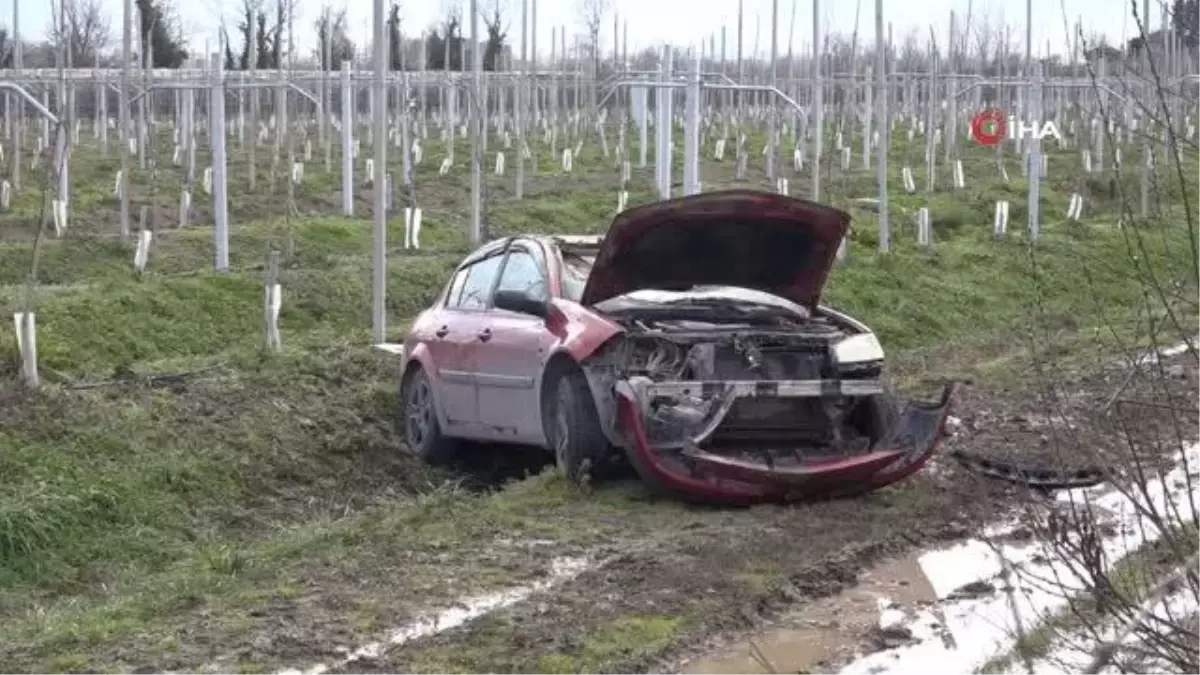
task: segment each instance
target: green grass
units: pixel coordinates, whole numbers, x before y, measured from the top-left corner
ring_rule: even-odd
[[[1175,230],[1147,237],[1147,252],[1129,251],[1121,231],[1101,225],[1074,225],[1068,230],[1050,230],[1034,249],[1016,237],[998,242],[984,233],[964,233],[928,250],[905,244],[885,256],[871,249],[854,249],[849,264],[836,270],[825,295],[828,301],[870,322],[891,349],[904,351],[937,342],[999,332],[1018,333],[1036,312],[1080,325],[1096,325],[1142,303],[1144,280],[1151,274],[1176,278],[1187,265],[1186,234]],[[137,280],[96,276],[59,277],[59,283],[91,283],[55,292],[37,302],[40,359],[50,369],[76,374],[99,373],[164,359],[215,354],[233,348],[248,348],[260,341],[263,271],[223,273],[204,272],[186,275],[148,274]],[[283,270],[284,304],[281,323],[285,341],[314,330],[342,331],[368,324],[370,270],[361,257],[327,264],[298,263]],[[459,253],[395,256],[389,267],[388,313],[395,318],[413,316],[429,304],[461,257]],[[297,248],[312,260],[320,248],[321,235]],[[341,246],[345,236],[339,223],[322,235]],[[0,350],[15,351],[15,336],[9,331],[0,340]],[[566,230],[590,229],[591,219],[573,225],[557,221]]]
[[[0,330],[0,509],[0,638],[35,645],[33,664],[68,671],[85,667],[87,650],[139,633],[198,603],[230,608],[261,600],[263,593],[292,593],[316,560],[339,570],[424,549],[463,550],[494,536],[547,536],[563,541],[596,541],[632,512],[646,510],[668,519],[684,516],[675,504],[646,504],[637,490],[605,489],[582,496],[554,476],[538,476],[488,496],[457,493],[421,498],[447,477],[403,457],[393,427],[397,365],[369,351],[371,228],[361,198],[356,219],[328,215],[339,210],[337,177],[311,162],[297,197],[301,217],[288,217],[283,180],[268,194],[267,159],[260,161],[259,192],[249,194],[244,165],[231,168],[231,272],[214,273],[210,230],[160,228],[145,274],[132,271],[132,250],[116,241],[115,203],[110,187],[116,159],[78,152],[71,237],[43,242],[34,297],[40,363],[50,385],[35,393],[19,391],[14,333]],[[859,209],[848,262],[833,273],[826,299],[872,324],[898,362],[913,363],[948,346],[978,346],[1004,372],[1030,332],[1049,331],[1066,343],[1111,329],[1132,342],[1164,304],[1144,294],[1148,275],[1174,282],[1170,304],[1195,317],[1195,262],[1186,230],[1172,218],[1139,225],[1142,244],[1131,247],[1132,228],[1122,231],[1101,189],[1081,224],[1062,220],[1069,192],[1088,185],[1065,169],[1045,185],[1044,237],[1032,248],[1023,232],[1023,185],[1011,163],[1012,184],[978,178],[966,191],[894,196],[894,252],[877,253],[873,219]],[[426,209],[422,252],[401,253],[402,218],[391,219],[388,312],[393,334],[429,303],[468,248],[463,167],[450,177],[435,177],[439,144],[430,139],[418,175],[420,204]],[[491,234],[604,232],[616,206],[617,172],[588,147],[572,176],[560,176],[545,150],[525,201],[495,198],[487,211]],[[674,619],[644,615],[597,629],[579,646],[546,657],[548,670],[588,670],[656,648],[682,627]],[[36,191],[24,190],[0,225],[0,306],[17,311],[31,259],[30,234],[38,204]],[[283,251],[283,353],[269,356],[260,350],[264,263],[269,249]],[[155,181],[135,172],[135,201],[171,213],[177,202],[181,171],[170,167]],[[170,389],[111,386],[80,390],[53,384],[103,381],[125,375],[207,370]],[[832,172],[826,188],[831,200],[848,208],[852,197],[873,196],[873,174]],[[1009,238],[991,237],[991,204],[1000,197],[1014,200]],[[915,246],[915,209],[931,208],[936,246],[926,250]],[[648,170],[637,170],[629,203],[652,202]],[[706,167],[705,185],[730,184],[732,160]],[[967,159],[971,176],[988,176],[990,155],[976,153]],[[570,511],[579,530],[540,516],[553,509]],[[937,364],[939,374],[954,375],[973,365],[960,360]],[[452,669],[464,662],[432,654],[430,663]],[[903,150],[896,150],[892,170],[897,186]],[[492,195],[512,184],[489,176]],[[1066,155],[1052,158],[1052,170],[1073,160]],[[480,567],[467,558],[460,566],[480,575]]]
[[[625,615],[614,620],[585,637],[579,648],[571,653],[556,653],[539,657],[536,672],[554,673],[598,672],[606,666],[642,656],[654,654],[669,644],[683,625],[684,621],[681,617],[660,616],[631,616]]]
[[[48,390],[26,400],[27,417],[11,420],[0,437],[0,471],[9,487],[0,497],[0,588],[13,591],[31,583],[47,592],[72,592],[106,570],[133,574],[165,569],[171,562],[196,555],[199,543],[211,539],[217,545],[251,535],[274,522],[358,505],[349,502],[304,505],[305,497],[342,491],[353,499],[361,474],[355,462],[373,462],[381,480],[401,489],[433,476],[398,457],[386,425],[391,416],[390,391],[375,373],[388,369],[388,363],[362,350],[336,346],[313,352],[291,351],[264,362],[252,354],[224,366],[232,373],[213,383],[198,381],[181,395],[161,390],[119,395],[100,390],[82,396]]]

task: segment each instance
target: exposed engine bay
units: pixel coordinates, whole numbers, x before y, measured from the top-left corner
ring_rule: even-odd
[[[754,322],[724,322],[636,317],[622,319],[628,332],[606,349],[601,357],[587,364],[592,377],[621,381],[639,393],[647,439],[657,450],[688,449],[702,444],[710,451],[729,456],[745,456],[770,464],[796,462],[866,452],[883,432],[877,408],[883,392],[878,380],[882,361],[839,365],[834,346],[857,332],[825,316],[778,316]]]
[[[582,289],[570,296],[603,321],[595,325],[599,341],[587,344],[587,355],[576,361],[586,379],[605,440],[621,450],[646,484],[703,502],[742,503],[863,494],[901,480],[922,468],[943,435],[954,386],[946,385],[937,401],[897,401],[883,385],[884,350],[870,327],[849,315],[821,304],[822,293],[850,224],[849,214],[829,206],[763,192],[734,190],[686,197],[622,211],[604,237],[585,254],[572,242],[562,242],[585,264],[563,264]],[[562,445],[563,464],[605,456],[603,449],[585,451]]]

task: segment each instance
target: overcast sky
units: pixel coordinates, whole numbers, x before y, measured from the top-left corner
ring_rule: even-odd
[[[729,54],[733,57],[738,0],[607,0],[624,25],[627,21],[630,51],[667,42],[682,46],[692,45],[727,28]],[[1048,42],[1053,52],[1068,52],[1064,14],[1071,23],[1081,20],[1086,34],[1103,33],[1114,43],[1137,33],[1128,0],[1036,0],[1033,4],[1033,37],[1035,53],[1044,52]],[[892,22],[895,40],[914,28],[927,35],[931,24],[941,37],[946,34],[951,9],[965,16],[970,8],[974,15],[1003,16],[1024,41],[1025,0],[885,0],[885,21]],[[166,0],[175,6],[194,54],[216,49],[218,29],[223,19],[234,25],[240,0]],[[373,10],[372,0],[294,0],[297,9],[296,40],[306,54],[314,42],[312,24],[323,2],[348,9],[353,39],[361,44],[369,33]],[[567,26],[569,36],[582,30],[578,0],[539,0],[537,34],[540,52],[547,53],[552,26]],[[795,9],[795,49],[812,40],[813,0],[779,0],[779,47],[781,54],[787,51],[793,5]],[[757,31],[760,53],[769,53],[772,0],[744,0],[744,48],[748,56],[753,49]],[[456,0],[401,0],[403,32],[408,35],[427,29]],[[827,30],[849,34],[855,29],[856,2],[827,0],[821,1],[821,21]],[[44,37],[52,6],[49,0],[24,0],[20,6],[22,34],[28,38]],[[510,44],[519,46],[521,0],[498,0],[509,26]],[[874,39],[874,0],[861,0],[860,30]],[[112,35],[119,40],[122,0],[100,0],[111,18]],[[605,49],[612,49],[612,14],[606,18],[602,41]],[[4,0],[3,24],[11,24],[13,0]],[[1153,26],[1158,26],[1160,0],[1152,1]],[[491,10],[497,0],[479,0],[480,11]]]

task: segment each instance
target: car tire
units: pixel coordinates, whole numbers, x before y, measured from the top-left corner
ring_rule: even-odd
[[[868,407],[870,424],[876,435],[872,444],[882,442],[893,429],[899,420],[900,410],[897,400],[892,390],[885,385],[885,393],[869,397],[865,403]]]
[[[417,366],[405,376],[401,389],[401,414],[397,422],[402,427],[401,434],[409,451],[431,465],[443,465],[451,461],[458,452],[458,440],[445,436],[441,429],[431,384],[423,369]]]
[[[554,451],[556,466],[573,482],[582,483],[594,474],[609,452],[609,442],[602,429],[594,401],[585,375],[577,370],[565,370],[554,380],[546,408],[546,434],[550,447]]]
[[[878,375],[883,388],[883,393],[871,397],[872,403],[872,422],[876,428],[885,434],[891,431],[899,419],[901,411],[896,391],[886,371]]]
[[[882,385],[883,393],[863,397],[851,412],[850,418],[870,430],[870,439],[873,446],[882,440],[895,424],[899,416],[899,410],[894,390],[886,372],[881,369],[874,369],[858,373],[851,377],[862,378],[877,378]]]

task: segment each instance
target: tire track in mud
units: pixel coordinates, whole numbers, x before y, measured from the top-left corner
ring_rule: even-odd
[[[357,672],[537,670],[544,656],[552,660],[576,649],[587,632],[603,631],[622,617],[665,617],[704,614],[718,623],[686,621],[672,641],[692,646],[715,629],[730,630],[753,626],[759,616],[811,595],[824,595],[854,580],[851,571],[894,548],[910,546],[906,537],[894,537],[882,544],[875,539],[899,518],[911,516],[910,505],[930,490],[916,483],[903,494],[871,499],[876,516],[854,519],[863,507],[850,501],[792,508],[768,507],[739,510],[692,508],[673,502],[636,497],[622,509],[645,506],[640,512],[588,516],[581,527],[619,515],[625,532],[610,527],[608,541],[574,542],[570,540],[498,538],[479,542],[475,564],[461,557],[466,551],[446,549],[396,560],[385,569],[370,562],[346,571],[329,570],[307,581],[302,595],[270,600],[256,608],[223,618],[218,608],[206,609],[179,633],[187,636],[183,653],[152,655],[128,644],[110,655],[122,670],[193,670],[195,662],[207,662],[200,672],[280,672]],[[475,587],[487,592],[442,594],[407,577],[438,560],[483,572]],[[378,595],[393,630],[356,628],[354,619],[364,596]],[[813,557],[830,522],[816,515],[821,510],[834,520],[858,520],[860,526],[827,545],[839,549],[832,560]],[[669,644],[619,655],[619,661],[647,668]],[[593,561],[545,585],[554,575],[552,560],[562,557]],[[946,531],[916,527],[907,537],[962,536],[967,526],[959,524]],[[498,567],[534,578],[519,586],[497,582]],[[577,497],[573,507],[584,507],[610,497],[601,492]],[[920,507],[926,515],[942,510],[949,501],[937,499]],[[468,661],[448,661],[448,652],[475,651]],[[633,491],[635,484],[611,487],[616,492]],[[404,596],[421,590],[423,601]],[[355,580],[355,572],[369,572],[371,576]],[[215,659],[210,649],[216,646],[223,655]],[[438,600],[460,595],[457,603]]]
[[[913,590],[924,577],[915,561],[908,559],[908,578],[897,578],[895,568],[906,566],[888,556],[939,541],[963,538],[1024,499],[1024,490],[974,480],[944,461],[934,470],[898,488],[851,501],[753,509],[726,515],[722,524],[705,522],[659,538],[655,546],[619,558],[600,570],[589,571],[540,600],[504,609],[502,613],[388,654],[371,666],[379,671],[607,671],[672,670],[681,666],[686,655],[723,634],[742,633],[797,605],[825,609],[823,631],[806,631],[804,638],[828,643],[811,651],[822,655],[816,669],[849,663],[859,649],[888,650],[910,640],[914,631],[890,600],[898,593],[916,593],[925,604],[946,597],[945,588]],[[990,448],[999,444],[1011,450],[1045,448],[1048,429],[1028,406],[1037,404],[1022,392],[1012,392],[1006,401],[984,392],[969,402],[968,412],[987,412],[988,433],[972,433],[969,426],[954,443]],[[630,643],[605,653],[593,644],[596,635],[609,635],[615,626],[679,620],[668,639],[630,639]],[[1085,446],[1101,439],[1104,432],[1093,418],[1078,417],[1070,430]],[[1095,402],[1111,392],[1112,375],[1081,383],[1077,398]],[[858,592],[861,634],[848,641],[845,600]],[[927,622],[943,624],[956,607],[935,608]],[[936,638],[951,640],[959,634],[941,630]],[[762,672],[762,666],[744,665],[742,672]],[[714,672],[739,671],[726,662]],[[848,645],[851,651],[839,653],[829,645]],[[863,594],[864,576],[875,589]],[[1194,371],[1186,386],[1194,389]],[[887,625],[879,626],[882,611]]]
[[[643,527],[639,537],[619,545],[623,552],[546,592],[477,619],[335,672],[516,672],[637,671],[655,668],[669,654],[692,651],[715,633],[745,630],[797,603],[833,594],[857,581],[857,572],[883,557],[921,543],[961,537],[970,530],[968,494],[936,489],[931,481],[921,477],[907,487],[862,500],[781,507],[760,507],[733,512],[697,508],[694,519],[679,523],[680,530],[647,536]]]
[[[455,626],[404,643],[398,649],[376,651],[332,669],[336,672],[494,671],[597,670],[619,664],[619,670],[650,668],[667,653],[692,649],[716,632],[743,630],[799,601],[826,596],[855,581],[856,572],[880,557],[922,543],[960,537],[970,529],[970,515],[978,503],[976,492],[949,489],[939,480],[920,475],[899,488],[853,500],[735,509],[684,506],[675,502],[638,498],[624,508],[636,508],[644,500],[644,510],[624,514],[624,532],[617,532],[605,564],[590,568],[565,583]],[[652,640],[652,648],[634,642],[601,660],[587,656],[589,635],[604,634],[659,621],[674,623],[668,640]]]
[[[306,619],[303,603],[290,611],[306,624],[292,647],[267,633],[268,643],[252,652],[255,659],[275,670],[288,667],[306,672],[526,672],[676,670],[689,658],[746,635],[800,607],[826,609],[822,635],[845,642],[848,629],[835,614],[847,611],[846,599],[875,577],[876,593],[859,594],[858,609],[866,628],[874,629],[881,611],[877,599],[915,592],[911,578],[903,588],[893,583],[895,575],[877,574],[878,564],[908,552],[967,537],[1025,496],[1010,487],[974,480],[942,455],[924,472],[892,488],[851,500],[735,509],[688,507],[635,497],[618,512],[576,508],[629,487],[603,486],[562,513],[546,513],[546,518],[579,518],[569,525],[584,529],[603,523],[604,543],[552,539],[482,564],[487,568],[520,560],[521,570],[545,569],[521,587],[491,582],[481,588],[504,590],[464,597],[459,608],[427,611],[393,631],[370,630],[374,644],[337,617],[338,587],[320,591],[330,604]],[[1029,422],[1038,407],[1026,391],[980,390],[965,388],[960,413],[967,419],[947,447],[1022,450],[1045,448],[1046,427]],[[1075,384],[1087,402],[1107,398],[1123,374]],[[557,579],[550,561],[573,554],[595,561]],[[1085,443],[1103,438],[1091,419],[1080,419],[1073,432]],[[387,598],[396,618],[413,615],[401,598]],[[389,594],[389,581],[383,577],[366,580],[379,593]],[[895,647],[874,633],[868,649]],[[444,550],[436,554],[450,561],[464,551]],[[425,607],[446,608],[431,593]],[[371,573],[403,573],[404,565]],[[230,672],[230,660],[215,670]],[[854,655],[839,654],[830,664]]]
[[[388,650],[399,647],[407,643],[452,629],[492,612],[509,607],[570,580],[584,572],[604,565],[606,561],[596,561],[585,557],[575,558],[555,558],[550,563],[550,572],[547,578],[533,583],[458,601],[455,606],[446,609],[425,612],[412,621],[389,633],[384,640],[366,643],[352,650],[343,647],[334,649],[346,653],[345,658],[331,664],[321,663],[299,670],[282,670],[277,675],[324,675],[332,670],[352,668],[362,662],[378,659]]]

